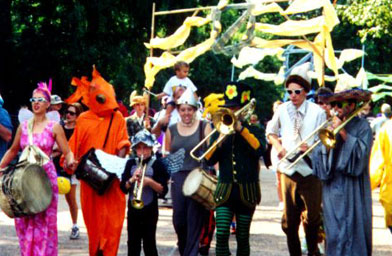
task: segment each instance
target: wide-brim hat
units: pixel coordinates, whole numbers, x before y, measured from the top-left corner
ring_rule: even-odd
[[[325,95],[319,95],[320,99],[328,103],[334,102],[336,101],[338,102],[350,100],[354,100],[358,102],[367,101],[371,100],[372,93],[373,92],[356,87],[353,88],[353,86],[358,86],[354,82],[350,77],[351,76],[339,76],[339,78],[335,87],[335,89],[334,93]]]
[[[286,80],[284,84],[285,84],[286,89],[287,88],[289,84],[293,82],[298,84],[304,88],[307,93],[311,90],[311,78],[308,74],[312,67],[310,62],[307,62],[305,63],[293,68]]]
[[[59,104],[63,104],[64,102],[61,98],[60,96],[56,95],[51,95],[51,100],[50,104],[52,105]]]
[[[253,95],[253,92],[251,87],[247,84],[240,82],[230,82],[226,84],[224,91],[224,104],[219,106],[220,107],[225,107],[227,108],[232,107],[243,106],[247,104],[251,99]]]
[[[137,134],[133,137],[132,138],[131,142],[132,146],[130,146],[134,149],[139,143],[143,143],[149,147],[153,147],[155,145],[156,141],[155,135],[150,133],[147,129],[143,129],[136,133]]]

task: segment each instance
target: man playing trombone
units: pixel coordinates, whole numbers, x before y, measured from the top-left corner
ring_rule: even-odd
[[[319,136],[323,144],[318,145],[313,152],[312,158],[315,175],[319,177],[322,182],[323,217],[326,234],[326,255],[372,255],[372,205],[369,175],[369,159],[373,136],[370,126],[366,119],[356,116],[363,108],[356,105],[361,102],[364,107],[371,97],[371,92],[365,90],[348,88],[339,80],[334,93],[323,97],[326,102],[331,103],[337,115],[333,118],[332,125],[333,131],[325,130],[320,132]]]
[[[318,178],[313,175],[312,165],[309,157],[305,156],[294,165],[293,162],[317,140],[316,131],[325,124],[326,116],[325,111],[317,105],[311,102],[306,100],[306,95],[309,91],[311,87],[311,80],[307,74],[310,68],[310,63],[306,63],[302,65],[294,68],[285,82],[286,90],[290,97],[290,101],[281,104],[275,113],[272,119],[267,126],[266,133],[269,140],[278,153],[279,160],[278,167],[281,173],[281,180],[284,209],[282,219],[282,228],[286,235],[289,252],[291,256],[298,256],[302,255],[298,232],[300,223],[302,218],[308,249],[308,255],[320,255],[317,245],[318,233],[321,222],[321,184]],[[280,133],[281,143],[278,139]]]

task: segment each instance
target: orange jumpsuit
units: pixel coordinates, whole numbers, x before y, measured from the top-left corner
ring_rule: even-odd
[[[104,256],[113,256],[117,255],[120,238],[125,215],[126,202],[124,193],[120,189],[119,180],[115,179],[111,186],[103,195],[99,195],[96,191],[83,181],[81,181],[81,203],[84,220],[87,228],[89,240],[89,254],[95,256],[97,253],[98,249],[103,251]],[[130,144],[128,138],[125,121],[121,113],[117,111],[115,112],[106,145],[103,150],[103,146],[110,121],[111,115],[100,117],[92,111],[88,111],[81,114],[78,119],[73,135],[70,139],[69,145],[76,158],[74,159],[79,159],[91,148],[101,149],[107,153],[116,155],[120,149],[124,147],[129,148]]]

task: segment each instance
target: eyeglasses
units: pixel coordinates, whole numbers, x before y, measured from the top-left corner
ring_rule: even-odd
[[[344,102],[331,102],[331,106],[334,107],[342,108],[346,107],[349,103],[346,101],[342,101]]]
[[[288,89],[286,90],[289,95],[293,94],[294,92],[297,96],[298,95],[303,91],[301,90],[305,90],[302,88],[300,89],[292,90]]]
[[[30,100],[31,103],[37,102],[44,103],[42,102],[47,102],[47,100],[43,97],[34,97],[30,98]]]
[[[66,111],[66,114],[71,114],[69,115],[75,116],[76,114],[76,112],[68,111]]]

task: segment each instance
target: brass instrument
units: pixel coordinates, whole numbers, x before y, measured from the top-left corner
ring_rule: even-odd
[[[141,209],[144,207],[144,203],[142,199],[143,186],[144,180],[147,164],[144,164],[143,166],[143,154],[140,159],[140,162],[136,170],[142,168],[142,172],[141,177],[139,181],[135,181],[133,192],[133,198],[131,202],[132,207],[133,207],[136,209]]]
[[[297,153],[298,148],[304,143],[326,126],[332,119],[333,118],[329,118],[321,124],[315,129],[314,129],[312,133],[311,133],[304,139],[295,146],[290,152],[286,153],[286,155],[278,161],[277,165],[278,165],[295,153],[296,153],[294,157],[293,157],[294,159],[298,158],[301,154],[301,153],[299,150]]]
[[[234,112],[227,108],[221,108],[216,111],[213,115],[212,120],[215,128],[201,141],[193,148],[190,152],[191,157],[198,161],[200,161],[222,141],[226,138],[226,136],[235,133],[235,125],[240,116],[242,115],[246,118],[251,115],[254,110],[256,106],[256,100],[253,98],[244,106],[240,109]],[[225,136],[220,136],[211,147],[206,150],[202,155],[198,157],[193,154],[198,149],[217,131]]]
[[[356,116],[357,116],[360,111],[366,106],[368,102],[366,102],[363,104],[353,112],[350,115],[347,119],[332,131],[328,129],[324,128],[319,129],[319,140],[317,141],[304,152],[292,163],[288,166],[288,169],[292,168],[296,163],[308,154],[321,142],[323,143],[323,144],[328,150],[335,147],[336,143],[336,134],[337,134]]]

